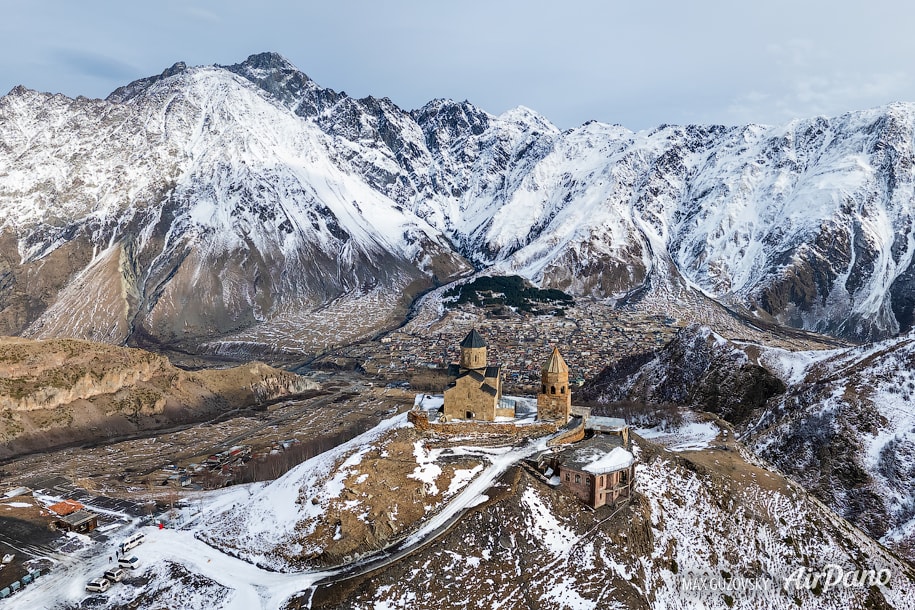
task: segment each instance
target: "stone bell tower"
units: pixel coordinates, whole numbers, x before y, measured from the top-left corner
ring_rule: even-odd
[[[461,371],[485,369],[487,365],[487,343],[474,327],[471,331],[460,344],[460,360],[459,364]]]
[[[569,385],[569,369],[558,349],[554,348],[550,357],[542,369],[541,380],[541,390],[537,398],[537,418],[541,420],[557,420],[567,424],[570,417],[571,403],[571,393]]]

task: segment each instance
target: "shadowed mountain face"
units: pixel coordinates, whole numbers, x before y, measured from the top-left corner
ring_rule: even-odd
[[[713,412],[732,423],[744,442],[760,456],[778,467],[846,519],[911,559],[915,556],[915,410],[912,406],[915,395],[915,339],[912,334],[859,347],[826,351],[792,352],[746,342],[726,341],[706,328],[694,326],[685,329],[661,351],[609,367],[581,392],[588,399],[606,403],[622,400],[666,403]]]
[[[618,296],[639,289],[692,286],[768,320],[860,339],[893,335],[912,327],[915,237],[912,230],[914,106],[899,104],[837,117],[797,121],[782,127],[665,126],[642,133],[593,122],[565,133],[524,107],[494,117],[466,102],[435,100],[418,110],[405,112],[386,98],[355,99],[319,86],[280,56],[266,52],[237,65],[189,68],[180,62],[161,74],[120,87],[105,100],[74,99],[16,88],[0,100],[0,332],[38,337],[72,335],[119,343],[127,341],[204,350],[232,344],[256,345],[278,335],[300,342],[303,350],[335,340],[308,320],[331,307],[357,315],[355,337],[391,325],[418,291],[475,269],[514,274],[579,295]]]

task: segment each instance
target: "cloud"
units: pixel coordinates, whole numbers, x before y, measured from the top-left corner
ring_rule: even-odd
[[[184,14],[192,18],[214,24],[218,23],[222,21],[220,17],[217,13],[198,7],[185,7],[181,9]]]
[[[748,83],[744,91],[733,94],[732,100],[727,106],[727,113],[736,124],[762,121],[771,123],[819,115],[833,116],[854,110],[877,106],[904,99],[910,95],[908,70],[888,62],[881,71],[872,71],[873,61],[856,62],[838,57],[837,50],[807,39],[797,38],[767,45],[766,53],[770,69],[762,71],[759,81]]]
[[[57,48],[51,53],[56,63],[61,63],[68,68],[80,74],[119,82],[135,78],[139,72],[137,67],[117,59],[104,55],[88,51],[70,48]]]

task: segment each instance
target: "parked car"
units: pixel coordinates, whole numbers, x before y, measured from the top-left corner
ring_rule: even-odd
[[[112,583],[119,582],[125,577],[126,573],[122,568],[118,567],[104,572],[104,577]]]
[[[110,583],[105,577],[95,579],[87,583],[86,590],[93,592],[103,592],[107,591],[110,587]]]
[[[135,555],[130,557],[123,557],[119,558],[118,563],[118,567],[126,569],[132,569],[136,568],[139,564],[139,560]]]

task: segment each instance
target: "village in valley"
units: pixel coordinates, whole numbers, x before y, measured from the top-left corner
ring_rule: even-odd
[[[750,462],[726,423],[709,414],[688,412],[683,424],[671,429],[633,429],[621,418],[596,413],[576,402],[576,374],[559,339],[568,320],[556,319],[519,351],[504,348],[512,339],[456,312],[469,328],[443,349],[434,389],[401,388],[407,378],[371,377],[364,372],[312,371],[318,389],[257,411],[152,436],[55,452],[56,461],[39,455],[4,464],[6,488],[0,492],[0,524],[18,523],[17,528],[0,528],[0,598],[24,609],[41,604],[68,610],[89,607],[276,608],[326,610],[333,608],[403,607],[422,597],[421,608],[475,601],[487,607],[516,594],[518,570],[530,574],[530,592],[543,608],[567,607],[553,600],[578,600],[589,609],[608,599],[644,607],[643,579],[649,579],[661,604],[683,596],[675,576],[682,565],[707,566],[708,557],[694,539],[711,527],[728,533],[722,545],[763,544],[767,578],[778,572],[778,562],[821,547],[831,533],[813,534],[799,552],[787,536],[820,510],[780,476]],[[531,362],[523,392],[508,383],[509,353],[520,353]],[[728,551],[721,565],[746,567],[739,553]],[[111,479],[111,463],[131,464],[129,472]],[[754,519],[765,532],[759,537],[742,523]],[[721,603],[720,591],[702,592],[699,598]],[[781,599],[778,588],[761,594],[766,603]],[[262,473],[255,483],[240,479],[244,471]],[[476,578],[484,561],[493,578]],[[567,586],[572,565],[576,579],[574,591]]]
[[[422,387],[424,378],[439,369],[448,367],[454,355],[454,348],[473,327],[488,339],[490,358],[503,366],[504,382],[510,391],[528,394],[536,392],[543,360],[554,347],[559,347],[570,367],[570,381],[574,387],[595,376],[609,363],[622,357],[662,348],[686,323],[667,312],[648,313],[614,308],[603,302],[580,299],[561,316],[526,314],[522,312],[499,313],[506,309],[497,307],[479,308],[465,305],[439,312],[434,294],[410,322],[376,340],[329,348],[317,357],[312,366],[331,369],[355,367],[369,375],[395,383],[410,383]]]

